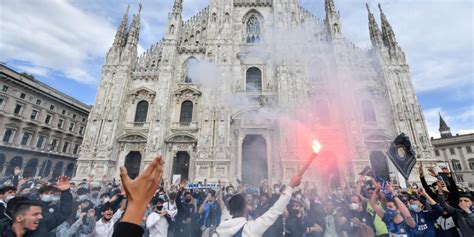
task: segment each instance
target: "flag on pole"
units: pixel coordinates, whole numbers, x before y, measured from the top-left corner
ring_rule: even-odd
[[[390,159],[403,177],[407,180],[410,174],[416,163],[415,153],[412,148],[411,143],[408,137],[403,133],[402,133],[394,139],[387,153]]]

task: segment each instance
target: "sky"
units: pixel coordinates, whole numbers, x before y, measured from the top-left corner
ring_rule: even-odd
[[[93,104],[105,55],[112,44],[116,31],[127,5],[131,5],[130,13],[135,13],[138,8],[138,2],[142,4],[139,51],[143,51],[161,39],[167,26],[167,17],[174,0],[0,0],[0,62],[18,71],[32,74],[38,79],[71,96],[87,104]],[[438,113],[442,114],[454,134],[474,133],[474,55],[473,24],[474,0],[335,0],[336,8],[340,11],[343,34],[361,48],[368,48],[370,43],[365,2],[368,2],[380,25],[379,14],[376,4],[380,3],[393,28],[400,46],[405,51],[418,98],[423,110],[430,136],[439,137],[438,127],[439,123]],[[187,19],[209,4],[208,0],[184,0],[183,18]],[[300,0],[300,4],[322,20],[324,17],[324,0]]]

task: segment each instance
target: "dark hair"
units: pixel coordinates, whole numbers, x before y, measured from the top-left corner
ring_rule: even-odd
[[[176,200],[177,196],[177,193],[173,192],[169,194],[169,199],[172,200]]]
[[[163,205],[164,201],[164,200],[158,197],[152,199],[152,203],[153,205],[157,205],[158,203],[162,203]]]
[[[261,193],[260,196],[260,198],[265,197],[266,197],[268,201],[270,198],[268,194],[266,193]]]
[[[89,193],[89,190],[86,188],[79,188],[76,192],[76,194],[80,196],[81,195],[83,195]]]
[[[230,188],[234,188],[235,191],[235,188],[231,185],[230,185],[226,187],[225,190],[228,194]]]
[[[100,196],[100,198],[109,197],[109,194],[107,193],[102,193]]]
[[[472,201],[474,201],[473,195],[472,197],[469,193],[460,193],[459,198],[467,198],[471,200]]]
[[[42,194],[50,192],[59,192],[61,191],[57,188],[53,186],[49,185],[48,186],[44,186],[42,187],[38,190],[39,194]]]
[[[211,196],[212,197],[216,197],[216,191],[214,190],[210,190],[209,193]]]
[[[0,189],[0,195],[4,195],[5,193],[11,191],[15,191],[16,193],[17,189],[17,188],[13,186],[5,186],[1,188]]]
[[[245,199],[242,195],[238,194],[233,196],[232,196],[229,201],[229,211],[232,216],[238,215],[242,213],[245,209],[246,203]]]
[[[101,208],[101,212],[104,212],[110,210],[114,211],[113,207],[110,202],[106,202],[108,203],[103,204]]]
[[[29,207],[35,206],[42,207],[42,203],[41,202],[36,200],[32,200],[26,197],[22,196],[18,196],[8,201],[6,211],[5,209],[5,214],[13,220],[14,218],[20,214],[23,214],[31,208]]]

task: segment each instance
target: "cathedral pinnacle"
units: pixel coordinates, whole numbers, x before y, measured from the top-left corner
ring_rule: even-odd
[[[143,5],[139,4],[139,8],[137,14],[135,14],[128,33],[127,46],[129,45],[136,46],[138,42],[139,38],[140,24],[140,14],[142,6]]]
[[[117,31],[113,45],[119,47],[124,47],[126,43],[127,37],[128,31],[127,33],[128,19],[128,15],[130,7],[130,5],[128,5],[127,9],[123,16],[121,23]]]
[[[389,47],[393,45],[396,45],[397,43],[394,32],[383,11],[380,4],[378,4],[378,7],[380,11],[382,26],[382,36],[384,43],[387,47]]]
[[[368,12],[369,28],[370,38],[373,46],[377,46],[382,45],[382,36],[380,30],[376,21],[373,14],[371,12],[368,4],[366,3],[367,10]]]
[[[175,14],[181,14],[183,6],[183,0],[175,0],[174,3],[173,7],[173,11],[171,11]]]
[[[332,38],[338,38],[342,37],[341,30],[341,25],[339,21],[339,12],[337,12],[333,0],[325,0],[325,7],[326,17],[325,21],[326,21],[329,32]]]
[[[326,13],[334,13],[336,12],[334,2],[333,0],[325,0],[325,7]]]

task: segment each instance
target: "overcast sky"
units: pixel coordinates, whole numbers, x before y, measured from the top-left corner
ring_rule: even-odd
[[[93,104],[103,62],[105,55],[112,43],[117,28],[127,5],[131,3],[131,13],[136,13],[139,1],[126,0],[0,0],[0,61],[21,72],[25,71],[56,88],[88,104]],[[367,0],[378,20],[379,14],[376,4],[380,2],[394,30],[399,43],[406,54],[410,67],[415,88],[424,112],[430,135],[438,138],[438,110],[442,113],[454,133],[474,132],[474,93],[473,0],[383,0],[377,1]],[[167,16],[172,6],[173,0],[142,0],[140,51],[146,49],[161,39],[167,23]],[[346,37],[362,48],[368,47],[370,43],[365,2],[360,0],[334,0],[341,15],[342,30]],[[207,5],[209,0],[184,0],[184,19],[188,18]],[[302,5],[321,19],[324,15],[324,0],[299,0]]]

